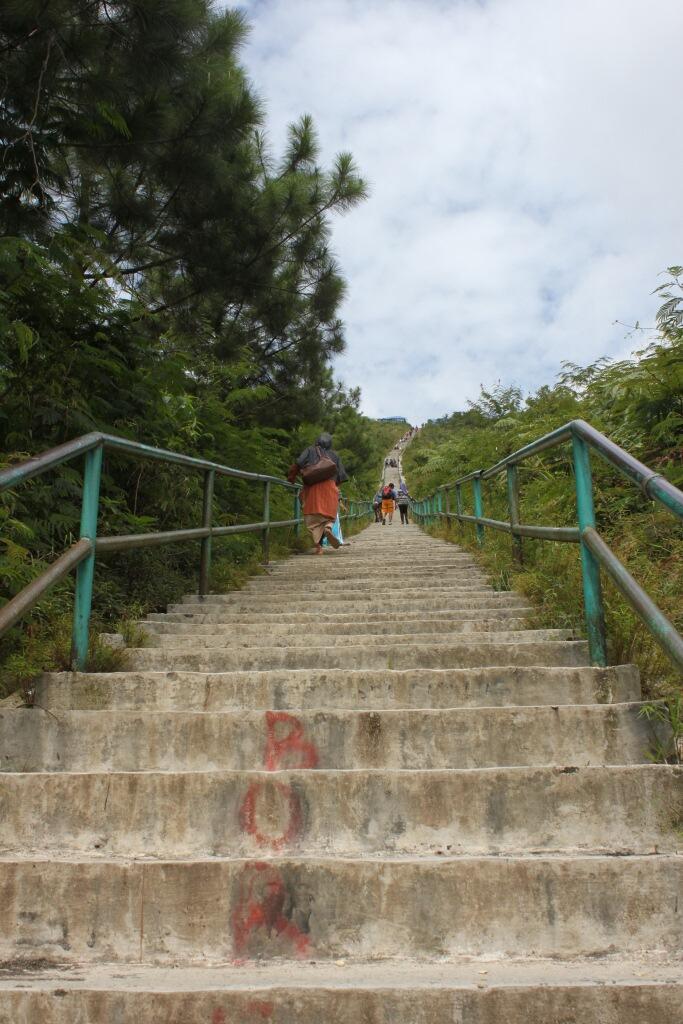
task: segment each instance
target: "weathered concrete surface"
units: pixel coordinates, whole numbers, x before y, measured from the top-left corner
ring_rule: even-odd
[[[680,770],[644,764],[652,737],[632,701],[641,694],[635,668],[589,669],[585,645],[524,630],[527,600],[489,587],[469,554],[398,525],[371,528],[339,552],[289,560],[237,593],[182,601],[168,616],[150,615],[156,648],[132,652],[126,670],[97,677],[66,673],[44,677],[35,696],[45,710],[0,708],[0,842],[0,955],[10,963],[0,981],[0,1021],[39,1024],[238,1024],[270,1019],[275,1024],[503,1024],[674,1024],[680,1005],[680,976],[667,960],[681,945],[681,794]],[[34,970],[41,958],[78,964],[74,971]],[[297,643],[298,633],[318,638],[320,647]],[[556,958],[584,956],[591,960],[560,966]],[[384,594],[387,572],[401,589]],[[519,956],[552,958],[518,966]],[[170,968],[128,965],[154,960]]]
[[[75,967],[28,972],[15,982],[0,979],[0,1024],[235,1024],[320,1024],[328,1019],[336,1024],[543,1024],[678,1024],[683,993],[679,964],[661,956],[653,958],[561,961],[472,961],[318,964],[300,963],[194,968],[173,968],[119,965],[112,969],[93,965],[85,972]]]
[[[638,716],[639,705],[556,706],[552,707],[497,707],[426,710],[303,711],[295,715],[286,712],[156,713],[116,711],[66,712],[57,718],[39,708],[0,711],[0,763],[4,771],[165,770],[251,769],[258,767],[341,769],[364,768],[474,768],[523,765],[633,764],[647,761],[651,727]]]
[[[385,604],[370,610],[366,605],[355,611],[356,606],[335,602],[315,602],[293,608],[290,602],[280,604],[280,611],[275,607],[264,608],[257,604],[253,607],[242,611],[215,605],[207,611],[206,605],[197,605],[194,611],[190,605],[174,605],[179,610],[162,613],[150,613],[147,618],[157,622],[215,623],[278,624],[297,624],[350,622],[399,622],[428,619],[469,619],[482,613],[487,617],[526,615],[529,611],[527,603],[519,596],[500,591],[445,604],[426,601],[407,608],[393,598]]]
[[[560,767],[433,771],[331,771],[0,774],[1,853],[56,854],[168,858],[240,856],[269,857],[287,848],[291,853],[348,855],[392,853],[439,855],[539,852],[611,852],[649,854],[683,849],[683,767],[645,765],[634,767]]]
[[[0,861],[0,957],[11,960],[45,958],[72,962],[109,960],[208,961],[256,957],[309,958],[478,955],[570,956],[655,949],[676,951],[683,941],[683,915],[672,896],[683,884],[683,858],[660,855],[653,857],[537,857],[381,859],[279,859],[275,861],[233,860],[166,862]]]
[[[217,633],[180,635],[173,632],[150,636],[150,643],[165,650],[173,648],[189,649],[228,648],[246,648],[262,650],[274,647],[301,648],[346,648],[379,642],[383,645],[399,646],[410,645],[453,646],[453,634],[440,632],[380,634],[375,635],[370,631],[355,635],[341,635],[321,633],[308,637],[297,634],[270,634],[255,636],[244,635],[241,631],[220,629]],[[477,643],[516,644],[548,641],[569,640],[573,638],[572,631],[564,629],[513,630],[499,628],[492,632],[477,632]]]
[[[362,600],[351,602],[336,598],[322,601],[313,597],[301,596],[288,601],[284,604],[276,598],[249,596],[240,591],[231,596],[230,601],[220,602],[207,599],[203,602],[169,604],[168,611],[173,615],[189,616],[220,613],[221,617],[232,618],[237,615],[300,615],[313,614],[330,615],[347,614],[357,618],[359,614],[390,615],[401,618],[404,613],[409,617],[415,612],[422,614],[425,610],[438,615],[449,614],[453,611],[474,608],[522,607],[528,603],[519,595],[503,591],[476,589],[454,594],[446,601],[432,596],[430,590],[423,591],[422,597],[407,604],[393,591],[384,598],[378,593],[366,593]]]
[[[36,689],[36,704],[50,711],[111,709],[155,711],[294,710],[332,708],[379,710],[390,708],[451,708],[460,707],[627,703],[641,699],[638,671],[632,665],[600,669],[585,667],[502,667],[467,669],[359,670],[285,670],[266,672],[199,673],[167,671],[88,674],[74,673],[45,674]]]
[[[200,650],[141,648],[131,650],[128,655],[129,667],[135,669],[169,669],[198,671],[261,670],[284,668],[454,668],[493,665],[561,665],[570,666],[586,664],[588,655],[586,642],[580,641],[539,641],[500,643],[459,639],[456,634],[451,644],[403,644],[398,648],[391,644],[379,643],[333,648],[247,648],[236,650],[229,648],[216,648]]]
[[[304,585],[287,594],[287,603],[295,610],[300,609],[304,611],[322,603],[326,608],[344,610],[352,607],[357,611],[374,608],[379,611],[389,608],[399,609],[408,605],[419,608],[443,608],[458,604],[462,605],[469,600],[501,594],[500,601],[509,597],[507,592],[499,592],[477,581],[450,586],[431,586],[427,589],[415,587],[401,590],[400,596],[394,589],[384,598],[380,586],[373,589],[353,590],[341,587],[328,595],[325,590],[311,593]],[[216,610],[237,610],[242,606],[254,609],[280,607],[285,595],[267,591],[262,594],[242,590],[223,596],[209,596],[203,601],[196,600],[191,602],[170,604],[170,611],[183,611],[199,609]]]
[[[310,640],[321,644],[336,640],[342,643],[353,642],[341,638],[366,634],[379,635],[390,635],[395,638],[414,634],[447,635],[454,632],[476,632],[517,631],[524,630],[527,624],[525,617],[513,615],[513,609],[502,609],[493,616],[452,618],[447,620],[430,618],[407,620],[371,621],[363,620],[351,621],[328,621],[321,623]],[[138,624],[153,638],[171,636],[186,638],[195,637],[199,643],[207,636],[219,637],[235,635],[244,638],[297,637],[300,643],[306,642],[299,622],[279,622],[270,624],[264,629],[264,623],[161,621],[151,619],[142,621]]]

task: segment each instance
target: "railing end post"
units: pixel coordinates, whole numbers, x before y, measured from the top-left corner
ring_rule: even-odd
[[[607,666],[606,635],[599,563],[587,545],[582,533],[587,529],[595,529],[596,524],[595,519],[592,478],[589,449],[583,438],[573,430],[572,435],[572,448],[575,477],[575,485],[580,544],[585,621],[591,664],[600,667]]]
[[[198,592],[201,600],[209,593],[210,585],[210,575],[212,552],[212,537],[211,535],[201,540],[200,568],[199,577],[199,587]],[[202,527],[211,529],[212,525],[213,499],[215,479],[215,470],[206,470],[204,474],[203,493]]]
[[[86,666],[89,648],[89,639],[95,565],[95,544],[97,532],[100,486],[103,457],[103,443],[85,453],[84,462],[80,532],[80,538],[92,541],[92,552],[78,565],[76,576],[73,625],[72,629],[71,668],[75,671],[83,671]]]
[[[483,511],[482,484],[481,475],[476,475],[472,480],[474,503],[474,513],[478,520],[483,517]],[[480,547],[484,545],[484,537],[485,533],[484,526],[478,521],[475,528],[476,530],[476,536],[477,542]]]
[[[270,480],[265,480],[264,485],[263,512],[263,521],[265,525],[262,531],[262,565],[267,566],[269,562],[270,518]]]

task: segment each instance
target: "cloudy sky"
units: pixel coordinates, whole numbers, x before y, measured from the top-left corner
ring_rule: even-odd
[[[413,423],[460,408],[484,386],[515,382],[527,390],[552,381],[564,358],[584,364],[606,354],[618,358],[643,343],[614,322],[652,324],[657,301],[651,294],[665,266],[683,262],[682,0],[242,0],[253,29],[242,58],[268,108],[268,129],[273,145],[281,150],[286,124],[305,112],[313,114],[327,165],[338,150],[350,150],[372,189],[370,201],[334,223],[333,244],[350,287],[343,311],[347,327],[347,350],[335,368],[346,384],[362,386],[364,411],[373,416],[403,414]]]

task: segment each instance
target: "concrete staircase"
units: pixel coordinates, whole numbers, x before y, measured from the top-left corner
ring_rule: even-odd
[[[674,1024],[683,1021],[681,968],[683,799],[680,769],[646,763],[649,729],[638,716],[639,684],[635,668],[588,668],[586,646],[565,631],[527,629],[529,609],[517,594],[494,592],[467,553],[398,523],[369,527],[342,550],[274,565],[240,592],[184,601],[145,623],[151,646],[130,652],[129,670],[111,674],[46,676],[33,709],[0,708],[0,882],[0,1024],[252,1024],[320,1024]]]

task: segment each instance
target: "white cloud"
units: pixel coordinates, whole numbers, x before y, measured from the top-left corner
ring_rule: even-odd
[[[349,149],[372,186],[371,200],[334,224],[333,243],[350,286],[343,311],[347,326],[348,351],[337,362],[337,372],[349,385],[362,385],[365,411],[372,415],[404,414],[414,422],[462,407],[482,383],[514,381],[529,389],[551,380],[564,357],[580,362],[625,352],[624,330],[612,322],[651,319],[658,302],[650,294],[663,267],[683,260],[680,182],[683,177],[683,143],[677,120],[682,80],[683,4],[675,0],[368,0],[254,0],[242,4],[253,26],[244,61],[268,108],[268,126],[275,149],[282,147],[286,124],[307,111],[314,115],[326,163],[339,149]]]

